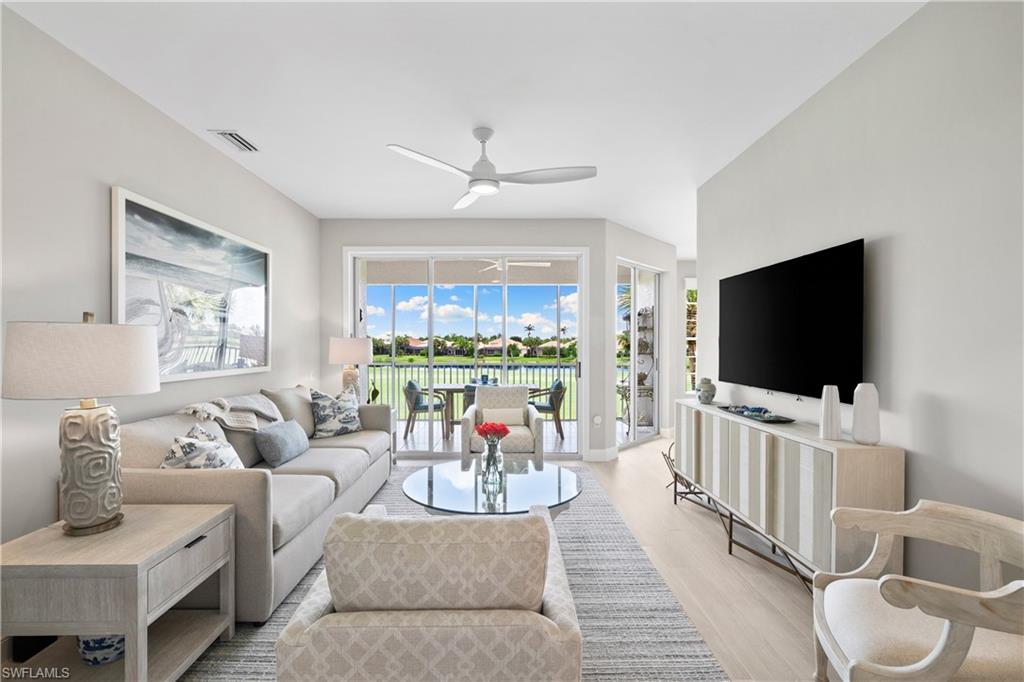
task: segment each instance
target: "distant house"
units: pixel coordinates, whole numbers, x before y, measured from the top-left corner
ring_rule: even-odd
[[[502,354],[502,346],[503,340],[501,336],[499,336],[491,341],[481,344],[478,350],[478,355],[499,356]],[[513,346],[517,347],[522,351],[524,348],[523,344],[513,339],[509,341],[509,347]]]
[[[408,337],[408,340],[402,350],[409,353],[417,353],[421,351],[426,351],[429,345],[427,340],[414,337]]]

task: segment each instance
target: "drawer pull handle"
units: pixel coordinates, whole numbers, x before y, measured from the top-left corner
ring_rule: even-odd
[[[195,539],[185,545],[185,549],[189,549],[206,539],[207,535],[201,535]]]

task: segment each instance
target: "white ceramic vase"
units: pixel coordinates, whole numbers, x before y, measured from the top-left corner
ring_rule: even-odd
[[[821,410],[819,432],[819,438],[826,440],[841,440],[841,423],[839,393],[837,385],[825,385],[823,389],[821,401]]]
[[[853,431],[853,437],[856,442],[867,445],[877,445],[880,441],[879,395],[873,383],[859,383],[854,392]]]

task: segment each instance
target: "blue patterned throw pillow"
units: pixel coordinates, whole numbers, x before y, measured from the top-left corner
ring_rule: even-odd
[[[242,469],[244,466],[234,448],[227,442],[219,439],[197,424],[184,436],[175,437],[174,442],[161,464],[161,468],[210,469]]]
[[[336,397],[332,397],[316,390],[310,389],[315,428],[313,438],[327,438],[342,435],[361,430],[357,403],[353,394],[342,394]]]

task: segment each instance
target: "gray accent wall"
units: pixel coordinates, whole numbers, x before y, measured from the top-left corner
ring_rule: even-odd
[[[1022,380],[1024,347],[1022,281],[1022,11],[1021,3],[929,3],[718,173],[698,190],[699,375],[718,377],[718,279],[861,237],[866,238],[865,378],[877,384],[881,398],[883,443],[907,448],[907,505],[926,498],[957,503],[1021,518],[1024,478]],[[975,558],[916,541],[908,546],[907,569],[911,574],[968,585],[977,584],[978,563]],[[820,402],[724,384],[718,394],[726,401],[764,405],[795,418],[817,421]],[[837,299],[831,314],[854,314]],[[851,408],[843,406],[843,430],[851,427]],[[828,344],[824,330],[807,328]]]
[[[165,384],[159,394],[112,400],[124,421],[171,412],[193,401],[316,380],[319,375],[319,220],[233,161],[227,147],[223,153],[175,122],[9,10],[2,9],[3,149],[2,320],[80,320],[82,311],[95,311],[98,322],[110,321],[110,186],[119,185],[272,249],[272,372]],[[58,465],[57,428],[61,410],[73,401],[5,401],[2,413],[2,539],[6,541],[56,519]],[[238,121],[210,121],[210,127],[239,125]]]

